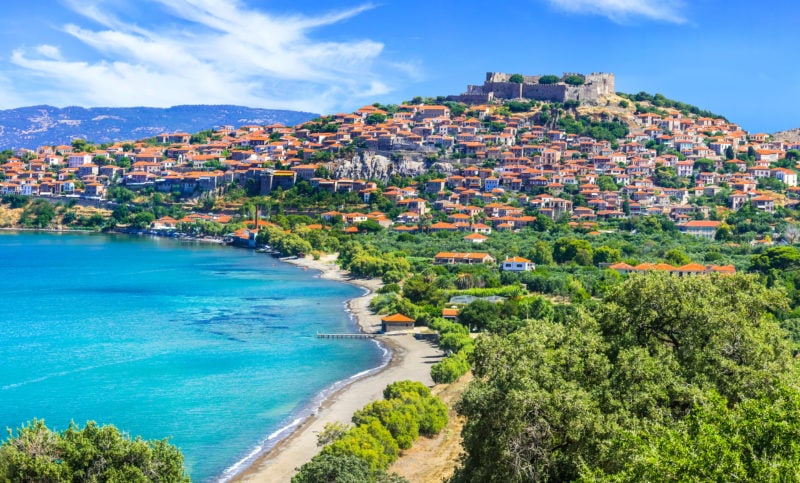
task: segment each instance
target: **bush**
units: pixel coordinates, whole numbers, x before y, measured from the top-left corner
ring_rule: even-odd
[[[459,378],[469,371],[470,365],[464,351],[447,356],[438,363],[432,366],[431,371],[431,378],[438,384],[455,382]]]
[[[386,482],[401,483],[405,480],[394,474],[388,475],[385,470],[398,457],[399,449],[408,449],[420,434],[435,435],[448,423],[448,408],[421,383],[412,381],[399,381],[384,388],[384,400],[372,402],[354,414],[353,421],[356,426],[349,429],[342,425],[328,425],[320,436],[320,444],[329,442],[317,456],[301,467],[299,473],[292,479],[292,483],[343,482]]]
[[[389,431],[377,420],[372,420],[367,424],[357,426],[349,431],[339,439],[324,448],[322,454],[341,456],[354,456],[366,461],[371,471],[385,470],[392,463],[396,460],[399,454],[399,447]]]
[[[388,429],[397,442],[400,449],[409,449],[419,435],[419,416],[415,407],[404,403],[399,399],[387,399],[378,401],[374,401],[355,413],[352,419],[354,424],[359,425],[370,423],[373,419],[377,420]]]
[[[299,483],[340,482],[362,482],[370,481],[372,476],[372,472],[367,462],[361,458],[351,455],[318,454],[312,460],[302,466],[299,471],[292,479],[292,483]]]
[[[391,384],[384,389],[384,397],[388,399],[400,399],[409,404],[414,404],[417,408],[420,419],[420,434],[431,436],[436,434],[444,428],[448,421],[448,413],[447,408],[441,400],[437,397],[433,396],[429,388],[419,382],[406,380],[408,381],[401,381]]]
[[[47,428],[42,420],[36,420],[18,429],[16,434],[0,445],[0,481],[155,481],[188,482],[183,466],[183,457],[180,451],[165,440],[144,441],[140,438],[130,439],[113,426],[99,426],[94,422],[89,421],[83,429],[79,428],[73,423],[64,432],[54,432]]]
[[[381,294],[394,293],[399,293],[402,291],[401,290],[400,286],[396,283],[389,283],[377,289],[377,293]]]

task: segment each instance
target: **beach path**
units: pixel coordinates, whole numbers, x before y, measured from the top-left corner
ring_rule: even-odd
[[[327,423],[338,422],[349,424],[353,413],[372,401],[382,399],[383,389],[390,383],[403,380],[417,380],[430,387],[434,384],[430,376],[430,367],[441,359],[442,353],[438,346],[430,342],[416,339],[410,334],[382,336],[381,341],[394,352],[390,363],[381,371],[358,380],[340,389],[322,403],[316,414],[304,421],[293,433],[255,461],[249,468],[236,477],[233,481],[276,483],[289,482],[300,466],[310,460],[320,449],[317,445],[317,435]],[[378,280],[352,280],[329,260],[316,261],[309,259],[299,259],[294,264],[322,271],[322,277],[356,284],[369,288],[372,292],[364,296],[351,300],[348,305],[355,318],[365,332],[377,332],[380,327],[380,317],[371,313],[368,307],[371,300],[380,284]],[[329,342],[336,343],[336,339]]]

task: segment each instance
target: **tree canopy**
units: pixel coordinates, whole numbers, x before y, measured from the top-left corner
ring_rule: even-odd
[[[671,481],[689,475],[700,480],[787,481],[799,478],[800,448],[795,442],[800,428],[800,379],[784,332],[776,323],[772,312],[786,307],[786,296],[779,290],[768,290],[753,275],[680,277],[664,274],[636,275],[612,287],[596,310],[575,309],[565,313],[561,321],[533,320],[507,337],[492,335],[480,338],[473,352],[475,378],[458,404],[458,411],[468,418],[463,432],[466,453],[452,481]]]
[[[55,432],[47,428],[42,420],[35,420],[19,429],[0,445],[0,481],[119,482],[189,482],[183,467],[183,457],[180,451],[165,440],[146,441],[139,438],[131,439],[112,425],[101,426],[89,421],[83,429],[73,423],[65,431]]]
[[[538,83],[541,84],[554,84],[559,82],[560,81],[560,77],[556,75],[544,75],[539,78]]]

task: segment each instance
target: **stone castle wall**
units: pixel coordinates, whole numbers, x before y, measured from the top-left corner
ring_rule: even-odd
[[[474,104],[489,102],[495,99],[506,100],[522,98],[554,102],[577,101],[588,103],[598,103],[601,98],[615,93],[615,78],[613,74],[607,73],[576,74],[570,73],[564,73],[561,78],[562,82],[554,84],[538,84],[541,75],[529,76],[523,76],[523,84],[508,82],[512,75],[507,73],[489,72],[483,85],[468,85],[466,93],[458,96],[448,96],[449,100]],[[584,84],[579,86],[568,85],[562,81],[567,75],[577,75],[584,78]]]

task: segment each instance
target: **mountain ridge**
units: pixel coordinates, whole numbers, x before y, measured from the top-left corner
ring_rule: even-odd
[[[134,107],[94,107],[68,106],[61,108],[48,105],[39,105],[0,110],[0,149],[35,148],[42,145],[69,144],[73,139],[80,138],[95,143],[105,143],[146,138],[166,132],[182,131],[192,133],[223,125],[264,124],[280,123],[287,125],[295,125],[319,116],[314,113],[276,109],[252,108],[243,106],[206,104],[188,105],[184,104],[165,108],[138,106]]]

